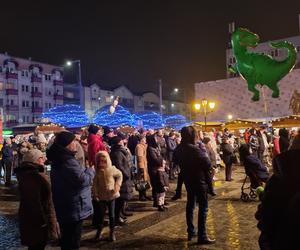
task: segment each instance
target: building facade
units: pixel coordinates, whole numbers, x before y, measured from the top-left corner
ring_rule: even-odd
[[[159,103],[159,96],[152,92],[147,92],[139,94],[134,94],[130,89],[123,85],[118,87],[114,89],[102,89],[98,84],[93,84],[88,87],[84,87],[84,99],[85,111],[90,115],[94,114],[97,110],[107,105],[111,104],[115,97],[120,96],[119,103],[120,104],[131,112],[140,112],[149,111],[160,112]],[[188,105],[182,102],[166,100],[163,100],[162,110],[163,114],[173,114],[178,113],[186,116],[189,115],[188,109]],[[65,88],[64,93],[66,97],[67,92],[68,92]]]
[[[3,121],[5,127],[12,127],[24,123],[30,123],[37,122],[40,118],[42,113],[52,107],[63,104],[63,75],[61,67],[33,61],[29,59],[24,59],[10,56],[6,54],[0,54],[0,107],[3,111]]]

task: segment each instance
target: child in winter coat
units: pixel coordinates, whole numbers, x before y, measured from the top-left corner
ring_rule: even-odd
[[[122,172],[112,165],[109,155],[106,151],[100,151],[96,154],[95,165],[96,175],[95,175],[92,188],[92,192],[94,209],[94,219],[96,223],[97,229],[95,240],[101,240],[101,233],[104,226],[104,219],[105,215],[106,207],[108,207],[109,213],[109,222],[110,230],[109,241],[115,241],[116,239],[114,230],[115,224],[115,199],[120,197],[120,187],[122,183]]]
[[[167,207],[165,207],[165,198],[166,192],[169,188],[169,177],[165,170],[165,161],[163,161],[163,165],[162,166],[158,168],[157,172],[156,185],[157,197],[158,211],[163,211],[167,210]]]

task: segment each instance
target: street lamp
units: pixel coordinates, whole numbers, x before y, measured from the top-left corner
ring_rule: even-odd
[[[79,87],[80,101],[80,106],[83,107],[84,107],[83,100],[83,89],[81,75],[81,61],[79,60],[71,60],[73,61],[68,60],[66,63],[67,68],[68,67],[70,67],[74,64],[72,63],[77,63],[78,67],[78,83]]]
[[[213,111],[214,109],[216,104],[214,103],[216,102],[209,101],[206,99],[202,99],[201,104],[200,103],[196,103],[194,106],[197,111],[200,111],[202,106],[203,110],[203,112],[205,123],[205,130],[206,132],[207,122],[207,117],[208,113],[214,112]]]
[[[230,114],[227,116],[228,120],[232,120],[233,116]]]

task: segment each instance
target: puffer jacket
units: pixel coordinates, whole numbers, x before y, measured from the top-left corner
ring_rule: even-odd
[[[53,199],[58,221],[61,223],[75,222],[86,218],[92,214],[93,210],[91,198],[91,187],[95,172],[93,168],[83,168],[75,158],[75,154],[67,149],[55,143],[47,150],[47,157],[51,164],[51,178]]]
[[[92,194],[94,199],[97,199],[107,201],[115,199],[119,197],[120,197],[120,193],[114,191],[115,187],[115,183],[119,186],[121,186],[122,182],[122,172],[119,170],[114,166],[108,166],[108,167],[104,169],[100,169],[96,170],[96,174],[94,178],[92,189]]]

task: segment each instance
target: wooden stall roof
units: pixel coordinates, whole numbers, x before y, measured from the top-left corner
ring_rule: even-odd
[[[254,120],[240,119],[236,119],[234,120],[233,120],[224,124],[224,128],[228,128],[230,130],[244,129],[249,128],[256,127],[263,123],[258,120]]]
[[[221,130],[223,125],[223,123],[219,122],[207,122],[206,125],[206,131],[211,131],[212,129]],[[194,124],[197,128],[197,126],[201,127],[201,129],[204,129],[205,125],[205,122],[194,122]]]
[[[300,127],[300,115],[291,115],[289,116],[288,116],[277,118],[273,120],[272,121],[272,126],[275,128],[287,128],[296,127]]]
[[[21,134],[26,134],[33,133],[39,131],[41,131],[45,133],[50,132],[59,132],[65,130],[65,128],[59,125],[51,123],[47,124],[25,124],[16,126],[12,128],[13,133],[14,135]]]

